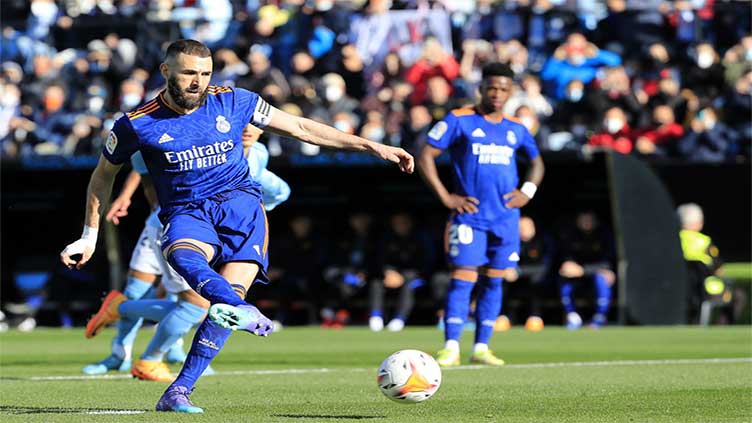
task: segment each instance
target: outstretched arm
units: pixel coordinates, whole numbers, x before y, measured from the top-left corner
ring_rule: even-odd
[[[414,158],[404,150],[400,148],[388,146],[340,131],[334,128],[314,121],[310,119],[295,116],[272,107],[270,120],[268,124],[267,129],[280,135],[293,138],[316,145],[335,149],[366,152],[387,161],[398,164],[402,172],[412,173],[414,169]]]
[[[479,200],[469,196],[465,197],[451,193],[445,187],[440,178],[435,164],[435,160],[443,151],[426,143],[421,151],[418,163],[418,167],[421,175],[429,187],[436,195],[445,207],[456,211],[461,214],[466,213],[476,213],[478,209]]]
[[[110,197],[115,177],[121,166],[113,164],[102,155],[99,160],[98,164],[91,176],[87,191],[85,226],[81,238],[66,247],[60,255],[62,263],[71,268],[75,266],[78,270],[87,263],[93,254],[95,248],[100,219]],[[70,257],[78,254],[82,254],[81,260],[77,261]]]

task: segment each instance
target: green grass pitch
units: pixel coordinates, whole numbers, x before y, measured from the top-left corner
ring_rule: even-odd
[[[363,327],[329,332],[315,328],[288,328],[264,340],[241,332],[233,335],[213,365],[219,374],[201,378],[191,399],[207,411],[202,415],[184,415],[152,411],[166,384],[138,381],[114,372],[110,378],[82,378],[80,368],[107,355],[112,328],[93,340],[85,340],[82,330],[41,329],[31,333],[8,332],[0,335],[0,421],[5,422],[380,422],[746,422],[752,421],[752,327],[700,327],[612,327],[597,331],[583,329],[573,333],[554,327],[535,334],[517,328],[494,336],[490,347],[509,363],[503,368],[464,366],[443,371],[443,385],[430,401],[413,405],[397,404],[383,397],[376,386],[376,367],[391,353],[400,349],[420,349],[433,354],[442,344],[442,333],[433,328],[409,328],[400,333],[372,333]],[[134,351],[142,351],[152,331],[141,331]],[[463,362],[467,362],[472,333],[463,333]]]

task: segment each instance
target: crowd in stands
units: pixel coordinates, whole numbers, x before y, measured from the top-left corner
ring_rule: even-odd
[[[508,62],[516,73],[520,87],[506,106],[506,114],[517,117],[528,127],[543,150],[591,151],[605,147],[626,154],[675,158],[690,161],[716,162],[749,160],[751,139],[752,43],[749,2],[709,0],[607,0],[461,0],[64,0],[2,1],[0,135],[3,159],[47,155],[97,155],[114,119],[153,97],[165,85],[158,70],[165,44],[179,37],[200,39],[213,49],[215,69],[212,83],[256,90],[277,108],[335,125],[338,129],[414,151],[421,146],[430,126],[452,109],[472,103],[484,62]],[[319,155],[319,148],[274,137],[264,137],[272,156]]]

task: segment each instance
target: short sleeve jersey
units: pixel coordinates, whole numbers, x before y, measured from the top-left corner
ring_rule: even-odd
[[[249,122],[262,128],[270,122],[270,105],[253,92],[237,88],[209,86],[206,102],[191,114],[182,114],[172,109],[165,101],[163,92],[147,103],[117,120],[105,144],[103,154],[112,163],[119,164],[129,159],[136,151],[140,151],[154,183],[163,213],[170,214],[174,209],[191,202],[207,198],[222,192],[237,189],[248,189],[260,195],[260,187],[251,179],[248,164],[243,156],[242,131]]]
[[[505,116],[501,122],[495,123],[488,120],[474,109],[465,108],[452,111],[429,131],[427,141],[432,146],[441,150],[448,150],[452,164],[456,194],[477,198],[480,203],[478,213],[456,215],[455,220],[459,223],[464,223],[483,230],[495,230],[501,226],[509,226],[509,230],[518,230],[516,220],[509,220],[519,216],[519,209],[506,207],[503,196],[517,188],[519,181],[515,155],[518,149],[523,148],[530,159],[537,157],[539,152],[534,140],[526,127],[514,119]]]

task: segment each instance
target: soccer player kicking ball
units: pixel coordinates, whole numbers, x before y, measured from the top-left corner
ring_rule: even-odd
[[[492,63],[484,66],[480,88],[481,99],[477,107],[454,110],[428,132],[427,143],[420,153],[418,165],[424,179],[445,206],[452,211],[448,222],[445,243],[447,257],[452,269],[452,278],[446,301],[445,314],[445,347],[438,352],[437,361],[441,366],[454,366],[460,363],[459,341],[463,325],[468,315],[473,287],[478,284],[475,343],[470,362],[491,365],[503,365],[504,361],[493,354],[487,346],[502,303],[502,281],[506,274],[515,270],[519,257],[520,242],[518,224],[520,213],[519,209],[529,202],[543,178],[544,166],[533,137],[521,123],[502,114],[503,107],[513,90],[513,72],[506,64]],[[435,159],[448,148],[454,173],[455,193],[449,192],[441,181],[436,170]],[[526,180],[519,189],[515,155],[519,148],[523,149],[532,161]]]
[[[118,198],[114,201],[106,218],[119,225],[119,218],[126,216],[132,197],[139,184],[143,184],[145,195],[154,209],[148,218],[131,258],[130,269],[140,280],[129,277],[124,293],[113,291],[109,293],[99,310],[87,324],[86,338],[94,337],[108,324],[118,321],[118,332],[112,343],[112,354],[103,360],[84,367],[83,372],[87,374],[101,374],[113,369],[130,372],[138,379],[171,383],[175,378],[163,361],[184,363],[186,356],[182,349],[182,337],[195,325],[203,321],[210,303],[197,294],[190,287],[166,262],[160,251],[159,242],[164,228],[157,217],[159,210],[154,189],[141,153],[137,152],[130,158],[133,168]],[[263,131],[249,124],[245,128],[242,141],[251,177],[261,185],[264,209],[269,211],[289,198],[290,188],[286,182],[266,168],[269,156],[266,147],[257,142]],[[151,341],[139,359],[131,367],[130,350],[143,317],[160,323]],[[134,298],[133,289],[144,285],[151,289],[151,284],[143,280],[154,280],[161,275],[162,285],[170,296],[177,296],[177,302],[167,299]],[[214,373],[208,366],[203,375]]]
[[[162,240],[162,251],[171,267],[199,294],[211,302],[209,316],[197,329],[191,348],[179,375],[158,401],[156,410],[192,413],[204,412],[190,402],[189,396],[197,379],[221,349],[233,330],[243,330],[259,336],[268,336],[273,330],[272,322],[255,307],[242,299],[253,281],[267,282],[268,244],[267,220],[263,208],[260,186],[251,179],[240,140],[243,129],[249,123],[276,133],[324,147],[370,153],[384,160],[397,163],[402,171],[412,173],[414,165],[412,156],[402,149],[383,145],[339,131],[331,127],[285,113],[269,105],[255,93],[240,89],[209,86],[212,70],[211,52],[205,45],[193,40],[180,40],[170,44],[160,70],[167,83],[167,89],[149,103],[117,120],[105,144],[102,156],[90,179],[87,195],[85,226],[81,238],[65,248],[60,259],[66,266],[80,268],[88,262],[93,254],[101,215],[111,194],[113,181],[122,163],[136,151],[141,151],[156,189],[161,208],[160,219],[166,226]]]

